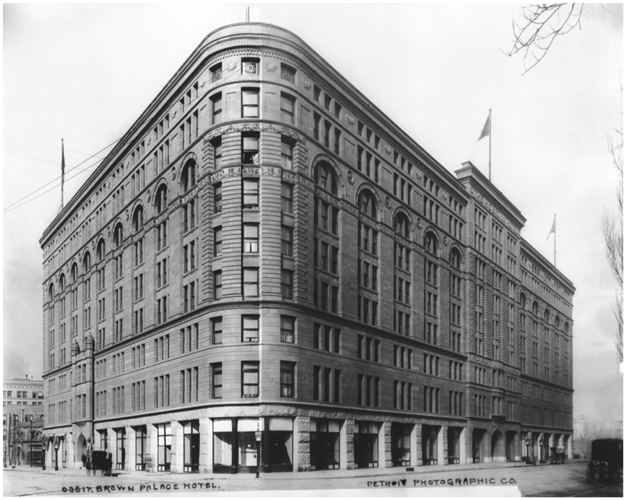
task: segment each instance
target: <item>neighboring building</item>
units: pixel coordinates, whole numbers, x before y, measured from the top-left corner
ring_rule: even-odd
[[[255,436],[260,432],[263,471],[301,471],[517,460],[526,454],[546,456],[550,444],[572,450],[572,283],[519,236],[526,219],[471,163],[452,176],[296,35],[272,25],[251,23],[226,26],[209,34],[44,233],[44,371],[49,449],[56,443],[66,467],[77,467],[89,441],[111,451],[116,469],[185,472],[254,471],[258,465]],[[49,466],[57,455],[46,453]]]
[[[3,381],[3,465],[38,464],[41,460],[41,450],[44,415],[44,402],[43,381],[26,377]]]

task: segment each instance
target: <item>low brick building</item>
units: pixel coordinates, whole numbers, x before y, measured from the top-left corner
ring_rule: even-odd
[[[467,163],[453,176],[295,34],[261,22],[225,26],[207,36],[44,233],[44,371],[49,449],[62,449],[66,467],[78,467],[89,444],[111,451],[117,469],[186,472],[305,471],[514,460],[547,452],[550,445],[570,448],[572,403],[571,354],[573,285],[519,235],[526,219],[475,167]]]

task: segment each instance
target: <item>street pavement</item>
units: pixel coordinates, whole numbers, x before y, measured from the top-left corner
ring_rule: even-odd
[[[388,496],[576,496],[623,496],[623,484],[588,484],[585,477],[587,462],[575,461],[562,465],[548,465],[528,466],[522,463],[467,464],[420,467],[411,473],[402,468],[355,470],[316,471],[304,473],[263,473],[258,480],[254,474],[181,474],[114,471],[112,477],[87,476],[85,470],[64,469],[59,471],[21,466],[15,469],[3,469],[3,492],[5,496],[40,495],[75,495],[114,494],[126,496],[141,494],[151,496],[178,493],[182,495],[216,493],[269,496],[295,496],[298,489],[298,495],[329,496],[360,496],[365,495]]]

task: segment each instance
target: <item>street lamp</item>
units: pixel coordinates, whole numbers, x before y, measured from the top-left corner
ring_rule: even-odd
[[[544,462],[543,461],[543,455],[544,457],[543,448],[543,435],[540,435],[539,439],[540,457],[540,461]]]
[[[55,455],[55,471],[58,471],[58,450],[60,445],[58,437],[55,437],[54,445]]]
[[[261,455],[260,453],[261,449],[261,445],[262,433],[260,430],[260,426],[258,421],[257,424],[257,431],[255,432],[255,436],[257,447],[257,463],[256,478],[260,478],[260,469]]]
[[[47,440],[46,436],[42,436],[42,444],[41,442],[42,450],[42,471],[46,471],[45,456],[47,444]]]

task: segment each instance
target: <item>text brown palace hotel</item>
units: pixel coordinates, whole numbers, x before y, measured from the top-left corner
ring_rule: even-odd
[[[96,449],[109,449],[116,469],[183,472],[252,472],[259,462],[262,472],[366,468],[518,460],[525,456],[547,456],[552,445],[572,450],[572,283],[519,236],[526,219],[470,162],[453,176],[298,37],[282,28],[260,23],[228,25],[208,35],[44,233],[44,369],[48,466],[79,467],[89,439]],[[256,432],[262,432],[258,458]]]

